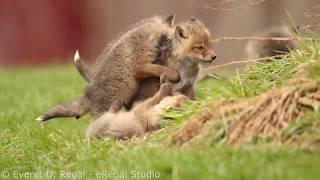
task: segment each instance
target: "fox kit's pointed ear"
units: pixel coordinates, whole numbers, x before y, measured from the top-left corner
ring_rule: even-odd
[[[174,14],[169,16],[165,19],[165,22],[171,27],[173,27],[176,14]]]
[[[192,17],[189,19],[189,23],[194,24],[202,25],[203,27],[203,23],[201,21],[194,17]]]
[[[192,22],[196,22],[198,20],[194,17],[191,17],[190,20]]]
[[[182,28],[181,26],[177,26],[175,29],[175,35],[180,39],[188,39],[189,36],[187,31]]]

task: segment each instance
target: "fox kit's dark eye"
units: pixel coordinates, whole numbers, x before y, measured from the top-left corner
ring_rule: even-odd
[[[196,50],[200,50],[200,51],[204,49],[204,46],[200,45],[202,46],[198,46],[194,47]]]

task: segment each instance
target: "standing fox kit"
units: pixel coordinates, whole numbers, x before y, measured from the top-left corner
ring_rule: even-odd
[[[194,99],[194,90],[193,86],[197,78],[199,71],[199,62],[211,62],[216,59],[216,55],[212,48],[211,35],[203,23],[193,17],[191,20],[183,25],[176,27],[181,29],[177,31],[182,35],[174,36],[176,37],[183,37],[179,40],[175,40],[173,37],[172,44],[173,49],[177,49],[177,47],[180,47],[179,51],[173,51],[172,55],[167,62],[167,66],[179,72],[180,81],[175,85],[173,91],[176,92],[180,92],[186,95],[192,99]]]
[[[84,68],[81,74],[89,74],[84,76],[87,80],[90,79],[83,96],[72,102],[58,105],[51,108],[36,120],[43,121],[56,117],[79,117],[89,111],[95,120],[106,111],[117,112],[124,105],[129,105],[131,100],[139,89],[142,80],[152,77],[158,77],[162,74],[167,74],[169,80],[174,82],[179,80],[179,75],[185,77],[174,87],[175,91],[184,91],[184,87],[191,87],[193,92],[193,84],[198,72],[197,61],[211,61],[215,59],[215,55],[210,45],[210,33],[200,21],[192,19],[173,28],[174,15],[165,19],[157,17],[147,20],[130,30],[120,37],[118,41],[114,42],[98,59],[99,64],[93,72],[89,72]],[[159,43],[162,37],[169,37],[167,41],[171,41],[171,48],[159,47]],[[159,86],[159,79],[156,81],[151,81],[153,86]],[[197,66],[189,65],[193,61]],[[170,54],[167,56],[162,56],[162,54]],[[151,96],[156,93],[156,91],[149,95]],[[76,65],[78,69],[82,67]],[[186,76],[195,76],[194,78]]]
[[[86,136],[89,137],[103,138],[108,137],[118,139],[125,139],[129,138],[159,129],[160,129],[160,125],[161,113],[164,108],[168,108],[178,106],[182,100],[186,99],[187,97],[183,95],[168,96],[172,93],[173,84],[166,82],[162,84],[160,90],[152,97],[134,106],[132,110],[123,112],[124,111],[120,111],[116,113],[107,112],[97,119],[90,124],[86,131]]]

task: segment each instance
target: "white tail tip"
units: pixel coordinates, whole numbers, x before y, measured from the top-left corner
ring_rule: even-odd
[[[80,58],[79,51],[77,49],[76,52],[74,56],[74,62],[76,62],[80,60]]]
[[[43,122],[44,120],[45,119],[41,116],[40,116],[35,119],[35,120],[39,122]]]

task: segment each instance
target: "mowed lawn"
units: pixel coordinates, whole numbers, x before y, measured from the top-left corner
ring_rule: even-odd
[[[0,69],[0,178],[57,179],[73,178],[92,179],[100,178],[119,179],[125,178],[130,179],[233,179],[302,179],[320,179],[320,151],[307,152],[290,148],[278,147],[242,146],[238,148],[232,148],[221,145],[200,148],[194,147],[185,148],[169,147],[162,143],[156,143],[156,137],[153,141],[124,144],[110,140],[97,141],[85,139],[84,132],[90,121],[90,116],[85,116],[78,120],[72,119],[59,119],[40,124],[34,120],[37,116],[51,106],[75,98],[80,95],[85,82],[71,65],[46,68],[30,68],[14,70]],[[205,88],[215,88],[216,84],[209,81],[201,86],[198,90],[205,90]]]

